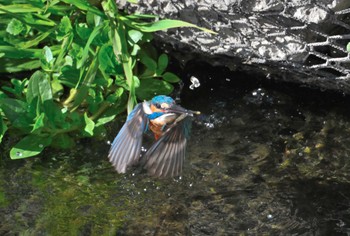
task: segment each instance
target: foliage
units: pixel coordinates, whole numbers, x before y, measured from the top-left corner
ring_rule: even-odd
[[[1,81],[0,100],[0,142],[5,133],[23,138],[10,150],[11,159],[18,159],[37,155],[47,146],[70,148],[74,145],[74,138],[101,136],[105,131],[104,125],[112,120],[127,107],[129,113],[137,100],[148,99],[156,94],[169,94],[173,89],[172,83],[177,83],[180,79],[175,75],[166,71],[168,60],[167,54],[158,55],[150,43],[152,39],[152,32],[177,27],[196,27],[195,25],[175,20],[157,20],[157,16],[136,14],[128,15],[118,11],[115,1],[111,0],[102,1],[100,5],[93,6],[84,0],[3,0],[0,6],[1,25],[0,32],[0,73],[33,74],[28,78],[13,78],[9,81],[3,77]],[[197,27],[208,32],[212,31]]]

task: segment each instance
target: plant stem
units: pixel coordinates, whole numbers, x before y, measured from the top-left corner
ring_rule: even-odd
[[[100,108],[99,108],[97,112],[90,117],[88,117],[92,120],[96,120],[105,110],[109,108],[111,104],[106,102],[105,103],[104,102]]]

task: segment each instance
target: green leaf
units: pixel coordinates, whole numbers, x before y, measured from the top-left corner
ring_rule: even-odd
[[[111,45],[107,45],[107,44],[102,46],[98,54],[99,66],[99,68],[103,71],[108,74],[122,74],[123,72],[122,66],[121,65],[116,59],[115,55],[113,51],[113,47]]]
[[[125,111],[126,107],[126,103],[128,99],[126,93],[122,93],[119,99],[118,100],[111,104],[110,109],[106,110],[101,117],[108,117],[120,114],[121,112]]]
[[[26,14],[24,18],[22,19],[26,22],[25,23],[33,27],[36,27],[40,29],[43,29],[42,25],[43,26],[54,27],[58,24],[55,21],[48,18],[44,16],[42,16],[38,14]]]
[[[33,70],[39,68],[41,64],[39,60],[17,59],[10,58],[12,59],[7,58],[1,59],[0,57],[0,72],[11,73],[19,72],[24,71],[28,71]]]
[[[86,113],[84,113],[84,118],[85,124],[84,131],[90,135],[91,136],[93,136],[93,132],[95,125],[95,123],[88,117]]]
[[[81,84],[77,90],[76,88],[76,93],[73,98],[73,104],[71,110],[73,110],[77,109],[86,98],[88,94],[88,91],[90,87],[93,83],[96,77],[96,75],[98,68],[98,59],[96,58],[95,57],[89,66],[88,70],[86,73],[82,83]]]
[[[26,113],[27,115],[28,108],[28,104],[20,100],[11,98],[4,98],[0,100],[0,107],[6,116],[10,121],[11,122],[13,122],[20,117],[25,115]]]
[[[146,66],[148,70],[152,71],[156,71],[157,67],[157,63],[151,58],[144,53],[142,53],[142,55],[140,57],[140,62]]]
[[[7,127],[5,123],[2,118],[1,116],[0,119],[0,143],[1,143],[5,133],[7,131]]]
[[[1,100],[1,99],[8,98],[8,97],[4,92],[0,90],[0,102]]]
[[[2,89],[13,94],[17,97],[22,97],[23,92],[26,84],[27,83],[27,79],[20,80],[16,79],[11,79],[11,82],[13,86],[13,88],[11,87],[3,86]]]
[[[141,49],[141,48],[138,44],[134,44],[132,50],[130,54],[132,56],[136,56]]]
[[[103,12],[99,11],[96,7],[92,6],[87,2],[83,0],[62,0],[62,2],[64,2],[68,4],[71,4],[82,10],[87,11],[89,11],[104,18],[106,17]]]
[[[134,14],[128,15],[127,18],[130,19],[134,20],[138,20],[142,19],[142,20],[146,19],[147,20],[159,18],[159,16],[158,15],[148,14],[144,14],[136,13]]]
[[[102,140],[102,141],[106,139],[106,135],[107,131],[105,127],[102,125],[98,126],[96,126],[94,132],[94,137]]]
[[[49,63],[54,59],[53,56],[51,49],[47,46],[46,45],[43,49],[43,54],[44,58],[43,59],[48,63]]]
[[[102,117],[98,119],[96,123],[96,127],[98,127],[111,121],[114,119],[116,115],[112,115],[110,116]]]
[[[106,99],[106,101],[108,101],[110,103],[114,103],[118,100],[119,100],[121,96],[122,96],[124,92],[124,88],[120,87],[119,88],[118,87],[114,93],[109,95]]]
[[[76,25],[76,31],[78,36],[85,42],[89,37],[91,35],[92,29],[88,27],[89,26],[85,23],[80,23]]]
[[[37,7],[35,7],[31,4],[13,4],[9,5],[2,5],[0,6],[0,10],[4,10],[5,11],[0,11],[0,14],[6,14],[7,11],[13,13],[22,13],[39,12],[43,10],[44,9]]]
[[[157,74],[159,75],[163,73],[167,67],[168,66],[168,62],[169,60],[167,55],[165,54],[161,54],[158,59],[158,63]]]
[[[37,37],[31,40],[26,40],[19,43],[16,45],[20,48],[30,48],[36,46],[42,41],[48,37],[54,30],[54,28],[52,28],[52,29],[45,32],[40,33]]]
[[[133,80],[134,87],[137,88],[140,86],[140,81],[138,77],[134,75],[132,78]]]
[[[58,81],[60,80],[55,79],[53,81],[52,79],[51,85],[53,97],[56,99],[58,99],[62,96],[64,92],[64,88],[63,85]]]
[[[165,81],[172,83],[176,83],[180,81],[181,79],[176,75],[170,72],[167,72],[163,74],[162,77]]]
[[[48,121],[49,122],[53,125],[59,127],[63,125],[63,126],[67,127],[71,125],[71,124],[66,121],[66,114],[64,108],[60,107],[57,103],[52,100],[48,100],[50,101],[46,101],[43,105],[43,110]]]
[[[4,92],[0,90],[0,102],[1,100],[1,99],[8,98],[8,97]]]
[[[69,18],[68,16],[64,16],[63,18],[62,16],[60,23],[58,27],[58,34],[59,40],[63,37],[67,35],[68,33],[72,32],[73,29]]]
[[[153,96],[158,95],[166,95],[170,94],[173,90],[174,87],[169,83],[165,81],[156,79],[143,79],[141,80],[140,81],[140,87],[136,89],[136,94],[140,101],[141,100],[150,100]]]
[[[78,82],[79,81],[80,71],[77,69],[75,67],[66,65],[61,68],[61,74],[59,78],[59,81],[63,84],[71,88],[74,88]]]
[[[51,49],[49,47],[45,46],[43,49],[42,54],[42,56],[40,60],[41,62],[41,66],[43,70],[51,72],[50,71],[52,70],[54,59]]]
[[[51,146],[58,148],[67,149],[72,148],[75,144],[74,139],[72,138],[67,134],[57,134],[53,139]]]
[[[48,100],[52,100],[52,92],[49,80],[47,74],[44,73],[40,71],[36,71],[31,77],[28,84],[27,93],[26,95],[28,104],[29,103],[31,103],[33,99],[37,97],[40,98],[41,103],[43,103]]]
[[[6,31],[7,32],[15,36],[21,33],[25,28],[22,22],[14,18],[14,20],[13,18],[7,26]]]
[[[205,32],[213,34],[217,34],[217,33],[211,30],[183,21],[179,20],[166,19],[150,23],[138,23],[130,20],[126,17],[120,16],[119,18],[124,22],[129,25],[129,26],[144,32],[153,32],[170,29],[170,28],[185,27],[191,27],[199,29]]]
[[[123,76],[116,76],[115,80],[115,84],[119,87],[121,87],[127,90],[129,90],[129,87],[126,80]]]
[[[32,130],[31,132],[33,133],[41,128],[43,128],[45,125],[44,121],[45,117],[45,113],[42,113],[37,117]]]
[[[347,51],[350,52],[350,41],[347,45]]]
[[[52,138],[50,137],[43,137],[32,134],[25,137],[18,142],[10,151],[10,155],[11,159],[21,159],[37,155],[43,151],[43,149],[51,144]]]
[[[42,50],[40,49],[21,49],[11,46],[4,45],[0,45],[0,52],[4,53],[5,54],[3,57],[16,59],[27,58],[40,58]]]
[[[91,33],[87,41],[83,50],[82,57],[77,63],[77,67],[78,69],[82,67],[85,63],[87,59],[89,54],[90,46],[95,37],[98,36],[98,35],[103,27],[102,23],[100,26],[94,28],[94,29]]]
[[[137,44],[142,38],[143,37],[143,33],[139,31],[135,30],[129,30],[128,33],[129,38],[132,40],[133,44]]]

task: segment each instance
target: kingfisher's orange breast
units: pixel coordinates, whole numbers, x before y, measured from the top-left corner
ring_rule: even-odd
[[[168,113],[164,115],[155,119],[149,121],[149,129],[154,133],[156,141],[163,133],[163,129],[165,125],[172,123],[176,119],[177,115],[173,113]],[[165,112],[165,109],[169,107],[169,104],[163,103],[161,105],[162,108],[157,108],[155,105],[151,104],[150,108],[152,112]]]
[[[154,133],[156,141],[159,138],[163,133],[162,129],[164,125],[161,125],[151,121],[149,123],[149,129]]]

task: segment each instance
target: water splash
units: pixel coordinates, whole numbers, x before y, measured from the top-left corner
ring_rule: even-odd
[[[192,76],[191,75],[190,80],[192,84],[188,87],[192,90],[194,90],[194,89],[199,87],[200,86],[200,82],[199,81],[196,77]]]

